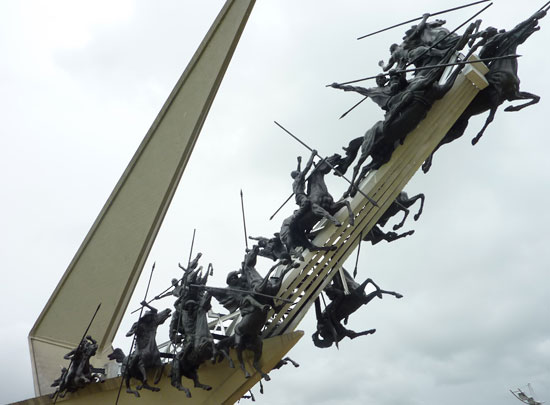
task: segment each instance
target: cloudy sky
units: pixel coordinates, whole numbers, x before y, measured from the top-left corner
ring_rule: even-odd
[[[516,114],[500,111],[476,148],[468,143],[485,118],[472,120],[465,136],[437,153],[430,174],[417,173],[406,189],[409,194],[426,193],[425,213],[416,224],[411,220],[404,229],[416,229],[414,236],[392,243],[361,247],[359,280],[371,277],[384,288],[403,293],[402,301],[389,297],[373,302],[351,317],[348,326],[355,331],[377,327],[377,334],[341,343],[340,350],[314,348],[310,336],[314,329],[313,312],[302,323],[306,335],[290,354],[302,367],[274,371],[259,401],[264,404],[451,404],[517,404],[508,390],[531,383],[541,400],[550,401],[550,326],[548,322],[550,241],[547,231],[550,223],[548,180],[550,142],[545,118],[550,104],[549,58],[550,17],[541,21],[542,29],[519,48],[521,89],[541,95],[541,103]],[[2,125],[1,145],[2,231],[0,247],[4,278],[0,288],[6,314],[0,332],[0,403],[6,403],[34,396],[27,335],[111,191],[224,1],[5,1],[0,3],[0,69]],[[360,135],[382,116],[375,104],[366,102],[342,121],[337,118],[361,97],[328,88],[324,84],[378,74],[377,61],[388,58],[387,46],[403,37],[404,27],[357,42],[358,36],[423,14],[461,5],[452,1],[419,0],[411,4],[358,1],[281,0],[257,2],[151,253],[143,280],[154,260],[158,264],[151,291],[160,292],[180,273],[176,263],[187,261],[193,228],[197,229],[195,247],[215,269],[214,285],[222,285],[227,271],[236,269],[242,258],[244,246],[238,190],[244,191],[249,235],[270,235],[293,209],[290,205],[272,221],[268,219],[290,192],[290,173],[297,155],[308,153],[272,123],[275,119],[326,155],[339,151],[351,139]],[[483,14],[484,24],[509,29],[541,7],[543,2],[498,0]],[[478,6],[445,15],[452,30],[482,7]],[[135,318],[126,316],[114,345],[127,348],[131,342],[123,336]],[[331,177],[329,187],[336,197],[347,187],[340,179]],[[143,298],[146,279],[137,286],[131,308]],[[264,260],[257,268],[265,271],[271,264]]]

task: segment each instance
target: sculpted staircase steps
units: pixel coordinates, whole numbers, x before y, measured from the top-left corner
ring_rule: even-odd
[[[370,230],[431,153],[480,90],[489,85],[483,75],[488,71],[484,64],[466,65],[456,80],[454,85],[445,96],[434,104],[426,117],[405,139],[404,143],[396,148],[390,161],[376,171],[370,172],[360,185],[361,191],[377,202],[378,208],[369,202],[361,193],[357,193],[350,201],[355,217],[355,225],[350,227],[347,212],[344,208],[335,216],[343,225],[339,227],[327,222],[322,230],[313,241],[317,246],[328,246],[335,245],[338,249],[327,252],[304,252],[305,261],[287,275],[281,288],[280,297],[294,302],[294,304],[285,304],[281,311],[270,313],[270,320],[263,333],[264,337],[275,336],[295,330],[315,300],[358,245],[360,238]]]

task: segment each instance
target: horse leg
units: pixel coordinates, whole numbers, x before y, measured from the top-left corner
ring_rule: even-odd
[[[371,329],[360,332],[355,332],[351,330],[347,329],[345,335],[351,339],[353,339],[361,336],[365,336],[370,334],[374,334],[376,331],[376,329]]]
[[[223,348],[217,348],[217,352],[219,356],[220,352],[221,354],[224,358],[228,360],[229,366],[231,368],[236,368],[232,359],[229,355],[227,351]]]
[[[162,377],[164,371],[165,365],[165,363],[164,362],[160,368],[156,370],[156,376],[154,380],[154,385],[157,385]]]
[[[369,154],[367,153],[362,153],[356,165],[354,166],[353,173],[352,177],[350,181],[350,186],[346,192],[345,192],[343,197],[345,198],[348,196],[354,196],[356,192],[357,187],[360,181],[361,180],[356,180],[360,169],[365,160],[368,158]]]
[[[243,371],[245,375],[245,378],[250,378],[250,375],[246,369],[245,366],[242,354],[243,350],[242,347],[238,346],[237,349],[237,356],[240,366]]]
[[[340,211],[345,206],[348,212],[348,217],[349,223],[352,227],[354,224],[355,217],[351,208],[351,204],[347,200],[343,200],[338,202],[333,202],[327,210],[330,213],[336,213]]]
[[[333,223],[336,227],[339,227],[343,224],[339,221],[326,210],[318,204],[316,203],[312,203],[311,206],[311,211],[317,216],[323,217]]]
[[[343,175],[355,159],[363,142],[363,137],[358,137],[349,142],[348,146],[342,148],[346,152],[346,156],[338,162],[335,166],[336,170],[337,170],[336,175]]]
[[[389,232],[385,234],[384,235],[384,240],[386,240],[388,242],[392,242],[401,238],[403,238],[414,234],[415,231],[413,230],[409,231],[408,231],[401,234],[398,234],[394,232]]]
[[[381,294],[386,294],[394,296],[398,299],[402,298],[404,296],[401,294],[396,292],[384,290],[380,289],[379,292]]]
[[[349,223],[352,227],[354,224],[355,216],[351,207],[351,205],[348,200],[344,200],[339,202],[333,203],[329,209],[330,212],[338,212],[341,208],[346,207],[346,208],[348,212]]]
[[[404,215],[401,222],[393,226],[393,230],[396,230],[402,227],[404,224],[410,212],[407,207],[406,207],[400,203],[398,203],[399,207],[404,213]]]
[[[289,362],[296,368],[300,366],[300,365],[289,357],[286,357],[281,360],[282,364],[283,363],[282,365],[286,365]]]
[[[200,388],[204,390],[209,391],[213,388],[212,387],[208,385],[200,383],[198,378],[198,374],[196,370],[193,370],[192,374],[192,378],[194,382],[194,387],[196,388]]]
[[[520,110],[528,106],[538,103],[540,100],[540,96],[528,92],[518,91],[520,92],[516,92],[512,98],[514,100],[519,100],[530,99],[532,100],[524,104],[514,106],[510,106],[506,107],[504,111],[509,112],[515,112]]]
[[[131,377],[130,378],[129,372],[125,379],[126,391],[128,393],[133,394],[137,397],[139,398],[140,396],[139,392],[136,390],[132,390],[130,385],[130,381]]]
[[[488,126],[494,119],[498,106],[497,104],[496,106],[490,108],[489,116],[488,116],[484,125],[479,133],[471,140],[472,145],[478,144],[477,143],[482,136],[484,132]]]
[[[185,387],[181,384],[181,371],[179,361],[175,360],[172,362],[171,377],[171,385],[173,386],[180,391],[184,391],[187,398],[191,398],[191,394],[190,390]]]
[[[262,371],[260,367],[259,362],[260,359],[262,354],[263,344],[261,338],[258,338],[254,348],[253,349],[254,354],[253,361],[253,366],[261,375],[266,381],[270,381],[270,379],[269,375]]]
[[[424,204],[425,200],[425,195],[422,193],[419,194],[411,198],[410,201],[414,204],[419,198],[421,201],[419,210],[413,217],[415,221],[418,220],[423,211]]]

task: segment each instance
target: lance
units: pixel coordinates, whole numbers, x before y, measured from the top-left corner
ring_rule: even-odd
[[[355,265],[353,273],[353,278],[355,278],[357,276],[358,268],[359,257],[361,248],[361,244],[363,235],[363,231],[361,231],[359,238],[358,244],[357,255],[355,263]]]
[[[368,96],[366,96],[362,99],[339,117],[339,119],[340,119],[344,118],[347,114],[353,110],[368,98]]]
[[[129,366],[124,369],[124,372],[121,377],[121,383],[120,383],[115,404],[116,405],[118,405],[118,403],[120,396],[122,385],[128,371]],[[144,298],[142,302],[146,304],[147,297],[151,282],[156,263],[155,261],[154,263],[151,270],[151,271],[146,290]],[[134,347],[136,338],[136,334],[134,333],[130,350],[128,356],[129,359],[131,355]],[[141,307],[139,316],[138,321],[139,323],[139,319],[141,319],[143,311],[144,306],[142,305]]]
[[[540,9],[539,7],[539,11],[538,9],[537,12],[541,11],[546,8],[546,7],[550,5],[550,1],[548,1],[548,2],[544,4]],[[548,9],[544,10],[547,11],[548,11]]]
[[[190,265],[192,256],[194,245],[195,236],[196,232],[196,228],[194,228],[192,239],[192,243],[191,244],[189,257],[188,262],[188,268]]]
[[[242,216],[243,222],[244,234],[246,250],[248,251],[247,232],[244,207],[244,202],[242,188],[240,191],[241,204]]]
[[[358,40],[380,33],[397,27],[411,23],[415,21],[422,20],[423,16],[421,16],[392,26],[385,28],[357,38]],[[481,0],[461,6],[456,7],[430,14],[430,16],[434,16],[454,11],[472,6],[489,1],[490,0]]]
[[[488,8],[494,4],[491,2],[486,6],[460,25],[443,37],[441,38],[424,51],[413,60],[407,64],[407,67],[413,64],[432,49],[438,45],[440,43],[452,35],[461,28],[480,14]]]
[[[227,287],[227,288],[218,287],[214,287],[197,284],[189,284],[189,288],[190,287],[202,289],[213,291],[217,291],[224,292],[228,291],[260,296],[274,299],[282,301],[291,304],[295,304],[295,302],[287,299],[262,293]]]
[[[87,335],[90,328],[101,306],[101,303],[99,303],[81,339],[77,348],[77,351],[80,346],[81,346],[83,341]],[[69,365],[64,373],[62,374],[61,381],[65,378],[71,367],[73,363],[73,358],[70,359]],[[55,405],[57,401],[59,392],[59,389],[55,392],[55,396],[53,404]]]
[[[358,192],[364,196],[370,203],[377,207],[378,207],[378,203],[368,196],[358,188],[358,187],[351,183],[351,181],[341,173],[329,162],[324,158],[323,158],[317,154],[316,155],[320,158],[326,162],[329,166],[334,171],[339,175],[351,185],[356,188]],[[313,149],[281,125],[276,121],[274,121],[275,124],[301,144],[313,153]],[[288,201],[290,199],[290,198],[286,200]],[[291,196],[292,197],[293,193]]]
[[[292,193],[274,213],[269,219],[270,220],[272,220],[274,217],[286,204],[294,195],[294,193]],[[313,173],[316,169],[316,167],[315,167],[310,174],[306,177],[305,181],[307,182]],[[326,159],[321,159],[324,160]]]
[[[407,64],[408,67],[421,57],[432,49],[438,44],[449,37],[451,35],[474,18],[480,14],[494,3],[491,3],[485,7],[465,22],[446,35],[446,36],[437,41],[427,49],[417,56],[414,60]],[[369,97],[366,96],[354,105],[343,114],[341,115],[339,119],[344,118],[348,113],[352,111]],[[470,5],[477,4],[483,2],[481,1]],[[486,0],[485,1],[490,1]],[[452,10],[447,10],[450,11]]]
[[[400,70],[395,71],[391,73],[382,73],[385,75],[396,73],[402,73],[413,72],[422,70],[439,68],[444,67],[461,65],[466,64],[473,64],[477,63],[488,62],[496,60],[512,58],[518,58],[522,55],[514,54],[509,54],[511,55],[506,55],[475,60],[469,61],[464,61],[449,63],[432,65],[415,68]],[[339,85],[344,85],[358,82],[373,79],[380,75],[372,76],[347,82],[339,83]],[[325,86],[329,87],[330,85]]]

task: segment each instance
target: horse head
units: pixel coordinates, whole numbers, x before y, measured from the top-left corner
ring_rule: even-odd
[[[169,308],[166,309],[157,313],[155,318],[157,325],[159,325],[163,323],[170,317],[171,313],[171,309]]]
[[[338,165],[342,159],[341,155],[340,155],[336,153],[331,156],[328,157],[321,160],[317,165],[315,171],[320,173],[321,174],[325,175],[329,173],[332,169],[334,167]]]

